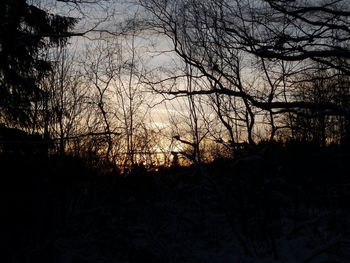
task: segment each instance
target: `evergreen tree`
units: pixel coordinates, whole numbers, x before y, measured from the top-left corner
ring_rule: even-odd
[[[1,0],[0,3],[0,121],[9,125],[20,126],[24,127],[28,125],[29,115],[33,102],[41,97],[42,93],[38,85],[41,78],[50,72],[51,64],[40,56],[40,52],[51,47],[65,44],[71,30],[78,21],[73,18],[51,14],[35,6],[30,4],[25,0]]]

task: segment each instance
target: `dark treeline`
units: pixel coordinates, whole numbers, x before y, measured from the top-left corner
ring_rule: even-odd
[[[117,9],[123,7],[123,1],[96,0],[92,1],[56,1],[2,0],[0,4],[0,148],[1,202],[5,218],[0,245],[6,252],[2,255],[4,262],[56,262],[61,263],[100,262],[347,262],[350,257],[349,203],[350,199],[349,159],[350,155],[350,10],[347,1],[227,0],[173,0],[135,0],[122,18]]]
[[[290,259],[299,262],[326,262],[330,260],[345,262],[349,259],[349,208],[350,194],[348,172],[349,168],[349,156],[331,148],[321,150],[318,145],[290,143],[286,148],[276,144],[260,154],[254,153],[234,160],[218,159],[212,163],[199,166],[163,168],[157,172],[151,172],[141,167],[136,168],[127,176],[119,176],[114,173],[109,174],[93,169],[82,159],[58,156],[49,158],[2,156],[0,162],[2,169],[2,178],[1,205],[4,212],[1,245],[4,249],[3,258],[4,262],[95,262],[101,260],[120,262],[227,262],[239,260],[243,262],[283,262]],[[266,149],[265,145],[259,149]]]

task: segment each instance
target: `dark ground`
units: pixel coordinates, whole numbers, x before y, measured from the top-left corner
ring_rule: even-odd
[[[218,160],[211,164],[189,167],[164,168],[157,172],[148,172],[141,168],[136,169],[129,175],[105,174],[87,167],[83,160],[67,157],[38,158],[33,156],[0,155],[1,175],[1,204],[4,221],[1,225],[1,246],[4,250],[1,262],[54,262],[63,263],[122,262],[139,263],[154,262],[305,262],[350,262],[350,162],[349,155],[337,147],[324,149],[294,145],[284,148],[277,145],[271,145],[243,155],[233,160]]]

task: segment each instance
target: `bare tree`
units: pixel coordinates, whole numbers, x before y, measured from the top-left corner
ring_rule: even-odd
[[[271,0],[245,1],[170,1],[140,1],[141,5],[149,12],[150,18],[148,22],[155,30],[171,40],[174,53],[188,65],[196,69],[201,74],[195,74],[196,78],[201,78],[212,83],[199,89],[190,91],[185,89],[164,89],[160,91],[170,95],[207,95],[214,94],[233,97],[242,101],[246,111],[245,117],[247,126],[248,142],[254,143],[253,133],[258,111],[267,116],[271,127],[270,139],[274,138],[276,130],[285,128],[283,124],[276,122],[284,113],[303,114],[305,109],[327,115],[349,116],[349,108],[333,101],[315,101],[305,100],[291,96],[298,73],[302,71],[308,71],[315,67],[315,62],[320,63],[331,69],[339,70],[344,74],[348,74],[348,51],[347,44],[349,39],[348,22],[349,11],[344,1],[315,3],[302,1],[275,1]],[[256,77],[261,71],[265,77]],[[240,52],[241,59],[237,59],[237,52]]]
[[[116,71],[116,66],[113,61],[114,55],[114,50],[106,40],[102,42],[97,42],[97,46],[93,49],[87,51],[87,56],[84,63],[85,75],[87,79],[87,83],[91,88],[92,92],[90,100],[90,103],[98,110],[95,129],[100,132],[105,132],[105,140],[107,144],[106,154],[106,159],[109,160],[113,145],[112,134],[111,119],[112,112],[111,111],[111,90],[112,80]]]
[[[146,70],[142,56],[143,44],[138,38],[136,31],[130,30],[128,34],[124,37],[119,39],[121,48],[119,52],[119,67],[113,79],[113,84],[114,88],[113,92],[115,101],[119,108],[114,115],[119,121],[120,125],[122,128],[125,141],[125,153],[124,166],[132,166],[138,162],[140,158],[136,155],[143,155],[148,148],[149,140],[144,136],[148,133],[148,129],[146,124],[149,113],[149,109],[147,105],[147,94],[144,86],[141,80]]]
[[[44,77],[40,83],[40,88],[42,91],[40,98],[35,104],[33,104],[31,133],[41,133],[46,140],[53,140],[55,143],[58,142],[58,152],[64,154],[67,149],[68,138],[79,133],[80,122],[85,110],[84,101],[85,90],[81,82],[80,72],[77,69],[74,56],[74,49],[68,50],[68,47],[61,47],[47,51],[45,55],[47,60],[53,65],[49,74]]]

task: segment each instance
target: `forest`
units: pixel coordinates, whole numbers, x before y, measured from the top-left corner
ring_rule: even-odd
[[[2,262],[108,263],[207,262],[341,263],[350,261],[350,7],[349,0],[0,0],[0,147],[1,203],[4,212],[0,243],[4,250]]]

